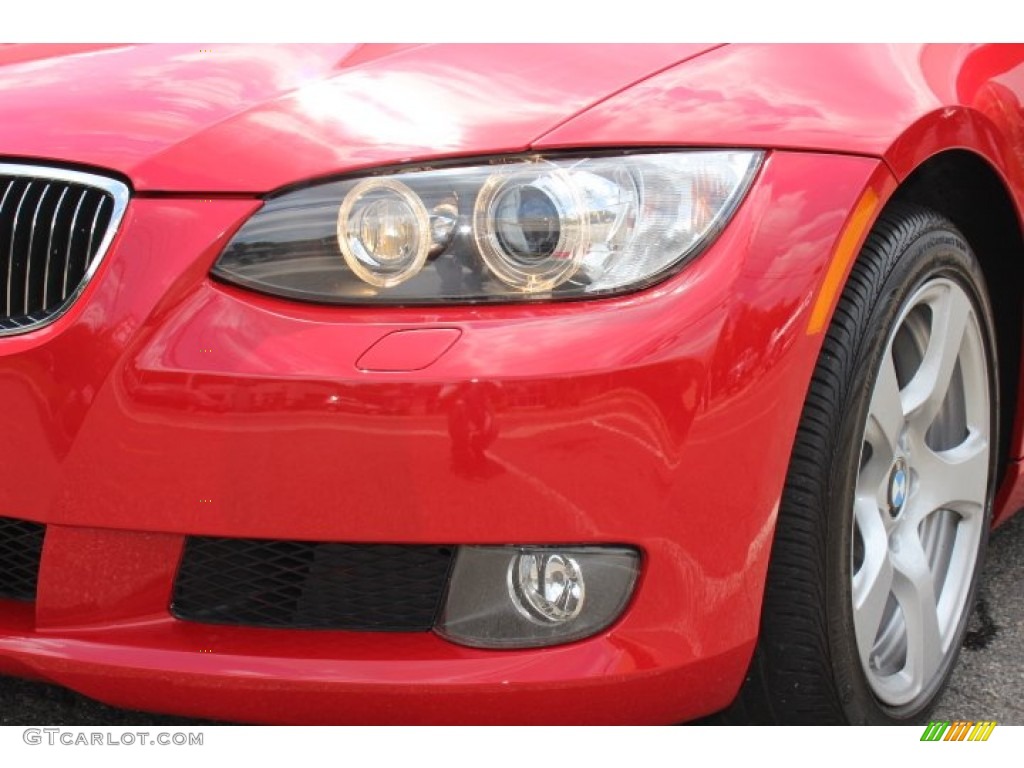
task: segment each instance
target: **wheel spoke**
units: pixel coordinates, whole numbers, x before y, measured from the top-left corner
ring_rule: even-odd
[[[874,495],[865,493],[857,496],[855,500],[855,519],[864,544],[864,559],[867,561],[887,556],[888,550],[888,534],[886,520],[876,502]]]
[[[854,575],[852,584],[853,596],[854,619],[858,650],[864,664],[869,665],[872,650],[892,588],[894,573],[889,557],[887,533],[879,510],[871,498],[857,498],[855,509],[858,525],[864,545],[864,557],[862,565]]]
[[[934,420],[945,399],[960,352],[966,328],[972,312],[970,301],[964,292],[946,285],[940,297],[930,303],[933,316],[927,347],[919,368],[912,379],[903,390],[903,410],[910,420],[917,423],[919,429],[926,430]]]
[[[920,490],[911,501],[910,516],[915,525],[937,509],[953,509],[964,515],[979,513],[984,509],[988,485],[989,456],[990,448],[988,440],[976,431],[972,431],[968,438],[960,445],[948,450],[935,452],[923,444],[917,447],[914,456],[914,465],[918,472]]]
[[[881,460],[887,464],[891,462],[896,452],[899,440],[905,421],[902,401],[891,349],[884,355],[869,407],[869,427],[866,431],[866,437]]]
[[[903,526],[894,540],[891,557],[894,573],[892,589],[904,616],[906,631],[907,654],[905,672],[910,676],[916,694],[932,677],[941,663],[943,656],[942,639],[940,634],[934,578],[916,529]]]

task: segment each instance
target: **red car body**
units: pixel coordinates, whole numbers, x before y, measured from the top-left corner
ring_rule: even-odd
[[[993,171],[1020,221],[1024,213],[1024,46],[472,46],[261,47],[0,47],[0,159],[75,167],[124,177],[133,193],[103,265],[68,314],[33,333],[0,338],[0,428],[10,441],[0,485],[0,514],[47,524],[35,603],[0,602],[0,673],[47,679],[115,705],[221,719],[301,723],[422,722],[674,722],[719,711],[737,695],[753,653],[776,514],[805,393],[847,262],[880,208],[922,164],[947,151],[966,152]],[[621,297],[559,304],[385,308],[312,306],[256,294],[210,280],[211,265],[266,193],[314,179],[397,164],[543,150],[636,147],[755,147],[767,153],[758,177],[727,228],[699,259],[655,287]],[[633,600],[619,621],[593,638],[552,648],[495,651],[460,647],[432,633],[392,634],[212,626],[174,619],[167,606],[187,535],[388,543],[624,543],[642,550],[643,567]],[[1014,429],[1003,466],[996,521],[1024,505],[1020,384],[1017,372]],[[483,401],[495,425],[485,450],[451,461],[458,430],[472,430],[459,399]],[[878,200],[864,217],[854,213],[867,193]],[[473,471],[485,459],[502,471]],[[418,331],[379,345],[390,333]]]

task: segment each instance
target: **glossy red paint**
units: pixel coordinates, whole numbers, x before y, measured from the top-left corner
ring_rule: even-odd
[[[617,49],[564,47],[370,47],[279,50],[118,47],[78,53],[0,50],[0,154],[102,166],[124,174],[139,192],[101,269],[71,313],[38,332],[0,339],[0,429],[21,441],[4,462],[11,483],[0,483],[0,513],[49,524],[35,606],[0,602],[0,672],[42,677],[119,705],[260,722],[673,722],[725,707],[739,688],[754,646],[777,507],[799,413],[823,337],[806,328],[854,205],[870,187],[883,205],[917,164],[942,149],[965,147],[991,162],[1022,206],[1021,49],[995,46],[828,47],[692,46]],[[652,289],[621,298],[548,305],[388,309],[316,307],[260,296],[210,281],[208,272],[230,235],[261,205],[254,194],[323,176],[414,159],[546,148],[627,145],[746,145],[772,149],[748,197],[719,239],[681,273]],[[185,535],[201,535],[400,543],[624,543],[643,550],[645,567],[634,601],[619,622],[594,638],[553,649],[496,652],[460,648],[435,636],[217,628],[174,620],[167,605]],[[497,428],[484,450],[462,451],[468,399],[488,409]],[[1015,464],[1000,496],[1005,513],[1024,500],[1024,478]]]
[[[22,51],[6,54],[17,61],[0,68],[0,155],[59,160],[116,170],[130,178],[136,190],[260,193],[319,176],[408,160],[524,151],[532,139],[600,100],[650,74],[713,47],[687,44],[640,46],[316,46],[114,46],[67,55],[62,47],[38,46],[34,58]]]
[[[721,47],[654,76],[613,97],[533,142],[535,148],[606,145],[620,146],[685,143],[689,145],[770,147],[882,156],[901,180],[925,159],[939,151],[955,147],[967,147],[991,160],[1007,181],[1019,207],[1024,203],[1024,149],[1021,142],[1021,101],[1024,90],[1024,63],[1019,45],[746,45]]]
[[[373,344],[356,362],[356,367],[366,372],[403,372],[421,370],[436,362],[461,337],[461,331],[456,328],[425,328],[398,330],[390,333]]]

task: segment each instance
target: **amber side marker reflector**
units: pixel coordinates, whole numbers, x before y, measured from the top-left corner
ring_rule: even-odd
[[[813,308],[807,330],[808,335],[818,334],[824,330],[850,265],[857,254],[857,247],[870,224],[879,202],[878,195],[873,188],[868,188],[862,195],[855,208],[841,235]]]

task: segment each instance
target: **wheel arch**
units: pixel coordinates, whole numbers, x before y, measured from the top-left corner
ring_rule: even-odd
[[[956,148],[934,153],[911,171],[903,180],[886,203],[911,202],[933,209],[950,219],[964,235],[980,262],[988,287],[996,323],[996,343],[1000,366],[999,383],[1001,410],[999,457],[1000,480],[1004,479],[1012,461],[1021,455],[1024,420],[1022,410],[1022,332],[1024,328],[1024,241],[1020,213],[1009,188],[1001,175],[987,158],[974,151]]]

